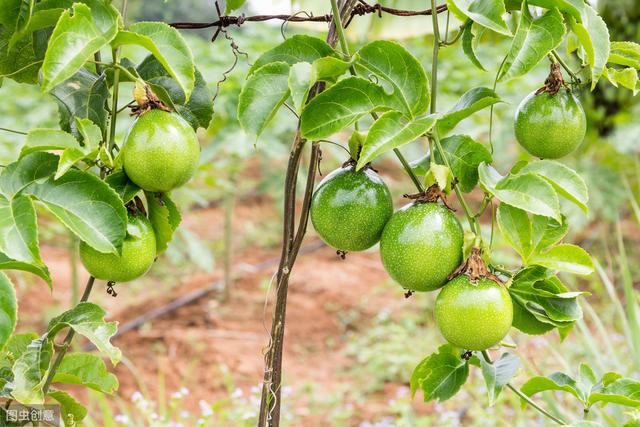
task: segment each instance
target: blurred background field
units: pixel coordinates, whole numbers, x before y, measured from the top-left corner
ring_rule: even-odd
[[[282,223],[281,200],[285,166],[296,122],[292,114],[284,108],[258,142],[244,134],[236,120],[237,97],[249,65],[264,51],[282,40],[280,24],[251,24],[228,30],[242,52],[237,65],[219,86],[212,125],[199,135],[202,148],[201,163],[197,178],[174,194],[183,211],[184,223],[169,250],[146,277],[133,283],[116,286],[117,298],[98,291],[95,296],[121,324],[190,292],[224,280],[218,291],[118,337],[114,343],[123,350],[124,362],[115,369],[122,385],[116,396],[84,395],[84,401],[90,406],[88,426],[255,426],[262,372],[262,351],[267,342],[271,306],[264,307],[274,267],[253,271],[251,267],[278,257]],[[478,369],[460,393],[446,403],[421,403],[421,396],[410,399],[408,382],[413,366],[443,343],[430,312],[436,294],[417,294],[408,299],[383,271],[376,248],[340,260],[330,248],[319,246],[312,229],[307,237],[308,251],[300,257],[292,278],[285,351],[284,417],[288,426],[543,426],[547,422],[530,408],[523,409],[517,397],[505,390],[497,405],[488,409],[483,380]],[[546,375],[558,369],[570,373],[584,360],[601,373],[613,370],[638,379],[640,370],[640,326],[637,318],[640,247],[640,100],[625,89],[601,88],[579,94],[589,117],[588,135],[582,147],[565,161],[585,178],[590,190],[589,214],[570,210],[573,227],[567,239],[580,244],[595,257],[597,272],[585,278],[564,277],[568,286],[592,293],[583,302],[584,317],[561,345],[557,333],[534,337],[511,331],[524,367],[513,383],[520,385],[531,375]],[[34,276],[15,275],[22,312],[19,330],[42,329],[47,320],[72,304],[86,275],[74,254],[77,243],[59,222],[49,221],[41,208],[43,255],[55,279],[52,293]],[[450,109],[462,93],[475,86],[492,86],[499,59],[509,43],[499,38],[482,40],[477,51],[488,72],[475,69],[456,45],[442,50],[438,110]],[[492,139],[497,168],[503,173],[525,155],[513,138],[513,113],[520,100],[543,83],[548,66],[543,62],[533,74],[496,86],[504,102],[495,106]],[[55,101],[32,87],[4,80],[0,105],[0,126],[20,130],[57,126]],[[376,37],[399,39],[431,70],[430,18],[399,19],[368,17],[348,30],[354,46]],[[131,1],[128,20],[215,21],[216,12],[208,0]],[[186,33],[197,63],[213,93],[234,60],[228,41],[222,36],[212,45],[210,30]],[[637,0],[598,2],[612,33],[611,40],[640,40],[640,5]],[[391,188],[398,208],[403,204],[402,194],[411,191],[411,182],[390,155],[375,165]],[[489,144],[489,110],[484,110],[464,122],[458,130]],[[16,157],[24,136],[0,131],[0,163],[6,164]],[[581,408],[548,395],[539,398],[543,406],[566,419],[576,419]],[[492,242],[495,263],[516,268],[518,260],[496,233]],[[325,143],[321,170],[325,174],[346,161],[344,150]],[[290,2],[249,1],[244,13],[292,11]],[[592,419],[616,427],[624,415],[611,409],[591,415]],[[311,10],[316,14],[328,13],[328,2],[296,1],[293,10]],[[406,156],[415,160],[425,155],[426,141],[419,141],[403,149]],[[302,27],[289,24],[284,34],[315,31],[324,38],[325,25]],[[418,8],[412,1],[387,1],[397,7]],[[131,121],[117,121],[120,141]],[[122,100],[130,99],[131,85],[122,85]],[[348,134],[335,135],[334,141],[345,144]],[[484,228],[489,239],[490,219],[487,215]],[[482,195],[474,194],[471,202],[478,205]],[[450,34],[457,32],[457,24],[451,21]]]

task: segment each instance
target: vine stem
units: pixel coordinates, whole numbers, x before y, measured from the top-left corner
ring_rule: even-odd
[[[20,131],[12,129],[1,127],[0,126],[0,130],[3,131],[12,133],[22,135],[27,135],[27,132]]]
[[[304,195],[300,210],[297,231],[295,226],[297,177],[302,153],[307,141],[302,137],[298,128],[291,150],[286,172],[284,187],[284,217],[282,250],[278,269],[276,275],[276,297],[275,306],[270,333],[270,340],[265,353],[265,365],[258,422],[258,427],[280,427],[282,366],[287,302],[289,279],[306,231],[318,162],[320,152],[319,141],[315,141],[312,146]],[[327,43],[334,47],[337,41],[338,22],[334,20],[327,36]],[[315,84],[309,96],[310,100],[324,89],[323,84]],[[345,13],[354,5],[356,0],[343,0],[343,9]]]
[[[112,49],[112,62],[111,66],[115,68],[114,72],[112,89],[113,91],[111,112],[110,131],[108,143],[107,147],[108,151],[111,156],[115,144],[116,122],[118,107],[118,101],[120,77],[121,67],[119,63],[120,51],[120,47]],[[123,24],[126,22],[128,0],[123,0],[121,12]]]
[[[431,83],[431,94],[430,113],[433,114],[437,111],[437,96],[438,80],[437,76],[438,60],[440,45],[440,40],[438,20],[437,14],[433,14],[432,17],[434,40]],[[471,211],[458,185],[455,185],[454,190],[463,209],[468,222],[471,229],[474,233],[476,237],[476,243],[480,243],[482,239],[480,226],[476,217]],[[434,127],[431,133],[430,138],[443,159],[446,166],[451,169],[450,163],[447,154],[443,148],[438,135],[437,127]],[[436,0],[431,0],[432,9],[435,10],[436,6]]]
[[[65,337],[62,345],[48,373],[42,389],[44,395],[47,394],[56,372],[65,356],[75,335],[74,329],[70,329]],[[87,302],[91,292],[95,281],[95,277],[90,276],[85,287],[83,294],[79,302]]]
[[[547,417],[556,423],[560,425],[566,425],[566,423],[561,419],[555,416],[540,406],[527,396],[518,389],[511,384],[507,382],[506,387],[508,388],[534,408]],[[481,353],[486,361],[491,364],[493,363],[487,350],[483,350]]]

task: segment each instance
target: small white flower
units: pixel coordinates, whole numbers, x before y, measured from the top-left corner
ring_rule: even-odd
[[[132,402],[138,402],[142,400],[143,399],[143,395],[138,391],[136,391],[132,394],[131,398]]]
[[[232,398],[236,399],[241,397],[243,396],[243,392],[242,389],[238,388],[237,388],[232,392],[231,397]]]
[[[200,399],[199,404],[201,411],[203,417],[209,417],[213,415],[213,411],[210,405],[205,401]]]
[[[180,387],[179,393],[183,395],[184,396],[190,395],[188,394],[190,393],[189,391],[186,387],[182,387],[181,389]]]
[[[183,418],[188,418],[190,415],[189,411],[184,410],[180,412],[180,417]]]
[[[123,414],[119,414],[114,417],[114,421],[117,423],[128,424],[130,423],[130,420],[128,416]]]

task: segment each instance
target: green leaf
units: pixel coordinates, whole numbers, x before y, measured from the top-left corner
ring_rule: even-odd
[[[51,90],[51,94],[57,102],[59,111],[60,121],[60,126],[64,131],[72,133],[79,140],[81,135],[77,127],[76,118],[87,118],[97,125],[102,131],[106,130],[107,122],[107,112],[104,105],[110,96],[106,81],[106,74],[98,76],[83,68],[68,79]]]
[[[587,275],[592,273],[594,268],[592,259],[586,251],[578,246],[570,244],[563,244],[553,247],[545,252],[532,256],[531,263],[551,269],[569,272],[574,274]]]
[[[249,76],[265,65],[276,62],[283,62],[289,65],[295,64],[299,62],[305,62],[312,63],[318,59],[325,57],[336,56],[334,49],[322,39],[305,35],[294,35],[272,49],[262,54],[253,64],[249,71]]]
[[[582,317],[582,311],[576,300],[578,296],[587,294],[583,292],[569,292],[562,282],[549,271],[541,267],[529,267],[518,273],[513,279],[512,284],[508,289],[514,303],[514,317],[513,326],[526,333],[533,334],[538,334],[556,327],[562,328],[570,326],[574,322]]]
[[[7,77],[20,83],[37,84],[39,81],[39,71],[47,48],[48,36],[47,31],[39,31],[25,37],[16,42],[12,49],[8,48],[14,33],[12,30],[0,24],[0,79]]]
[[[27,348],[15,362],[12,368],[13,376],[12,382],[6,385],[11,391],[12,397],[22,404],[42,404],[44,401],[44,395],[42,389],[50,368],[51,360],[53,353],[53,342],[45,336],[45,337],[33,340]]]
[[[510,31],[502,17],[506,12],[504,0],[451,0],[458,10],[466,16],[479,24],[503,35],[512,36]]]
[[[17,322],[17,301],[15,291],[13,285],[9,279],[4,273],[0,272],[0,349],[1,351],[13,333]]]
[[[608,61],[610,63],[640,69],[640,44],[629,41],[613,41],[610,45],[610,51]]]
[[[319,58],[312,62],[312,72],[313,80],[318,81],[335,81],[340,76],[350,69],[351,63],[331,56]]]
[[[312,65],[305,62],[300,62],[291,66],[289,71],[288,84],[294,108],[297,112],[300,112],[305,103],[310,90],[314,82],[312,82]]]
[[[487,107],[499,102],[502,102],[498,95],[491,89],[483,87],[478,87],[470,90],[463,94],[457,103],[438,120],[438,131],[440,135],[444,135],[452,130],[461,121],[476,112]]]
[[[534,68],[549,52],[559,46],[563,39],[566,30],[563,21],[563,17],[557,9],[552,9],[540,17],[535,19],[530,14],[527,2],[523,0],[519,24],[509,52],[502,68],[499,80],[506,80],[524,75]]]
[[[453,175],[450,168],[444,165],[436,164],[435,163],[430,165],[424,180],[426,189],[434,185],[435,185],[447,195],[451,193],[453,179]]]
[[[446,153],[450,163],[452,171],[457,180],[457,184],[463,192],[469,192],[473,190],[478,182],[478,166],[483,162],[490,164],[492,161],[492,157],[488,150],[481,144],[477,142],[467,135],[454,135],[441,140],[442,147]],[[437,162],[443,164],[444,160],[437,151],[434,154]]]
[[[544,179],[533,173],[520,174],[513,176],[502,177],[495,169],[483,162],[479,167],[479,179],[483,188],[502,202],[534,214],[550,217],[555,219],[561,222],[558,197],[553,187]]]
[[[4,254],[0,252],[0,270],[10,269],[11,270],[19,270],[31,273],[36,275],[40,277],[48,283],[51,288],[51,278],[48,270],[46,266],[42,265],[43,266],[17,261],[12,259],[8,257]]]
[[[81,385],[103,393],[111,394],[117,390],[118,386],[118,381],[116,376],[108,372],[104,361],[97,355],[90,353],[70,353],[65,356],[54,376],[53,383],[59,383]]]
[[[461,386],[465,383],[469,373],[468,362],[460,357],[460,351],[451,345],[444,345],[439,348],[437,353],[432,354],[419,363],[414,370],[410,382],[412,396],[418,389],[422,389],[425,402],[436,399],[442,401],[449,399],[458,392]]]
[[[393,90],[390,95],[398,106],[398,110],[408,117],[413,118],[427,111],[430,99],[428,80],[423,67],[417,59],[398,43],[383,40],[379,40],[368,43],[355,54],[354,63],[357,68],[364,69],[366,74],[372,74],[385,81]]]
[[[567,425],[569,427],[604,427],[603,425],[597,422],[591,421],[580,420]]]
[[[409,165],[414,174],[418,176],[425,176],[428,172],[431,162],[431,156],[429,152],[421,157],[415,160],[410,162]]]
[[[393,149],[414,141],[432,128],[436,122],[436,115],[427,115],[413,119],[405,119],[400,111],[391,111],[385,113],[378,118],[371,127],[365,140],[358,160],[357,169],[360,169],[380,155]]]
[[[299,62],[292,65],[289,74],[289,86],[295,110],[300,114],[306,102],[311,89],[318,81],[335,82],[336,78],[348,70],[351,65],[350,63],[330,56],[317,59],[311,65],[307,62]]]
[[[57,170],[54,178],[57,179],[65,173],[79,161],[84,160],[94,161],[97,155],[97,144],[101,138],[100,129],[87,119],[80,119],[76,118],[76,128],[84,141],[84,146],[80,146],[78,142],[74,136],[67,132],[55,129],[36,129],[29,131],[26,141],[21,150],[20,157],[38,151],[55,151],[62,150]]]
[[[563,220],[562,223],[550,218],[534,215],[532,223],[533,253],[538,253],[562,240],[566,235],[568,231],[568,222]]]
[[[102,141],[102,133],[100,127],[93,123],[90,119],[86,118],[75,117],[75,121],[78,131],[81,136],[81,140],[83,147],[87,152],[95,150]]]
[[[77,140],[71,134],[61,130],[53,129],[33,129],[28,132],[25,142],[20,151],[20,158],[32,152],[39,151],[62,150],[69,148],[76,149],[80,147]]]
[[[272,119],[277,111],[290,95],[288,80],[290,66],[283,62],[275,62],[259,68],[255,73],[251,74],[241,91],[238,103],[238,120],[245,131],[250,134],[259,136]]]
[[[236,10],[239,9],[245,4],[246,0],[226,0],[226,5],[224,13],[226,15],[232,14],[231,13]]]
[[[605,68],[603,75],[606,79],[616,87],[620,85],[632,91],[634,96],[636,95],[639,89],[638,80],[638,70],[629,67],[621,69],[617,69],[606,67]]]
[[[530,172],[537,174],[545,179],[552,185],[559,195],[574,203],[586,213],[588,210],[587,204],[588,200],[588,189],[583,179],[572,169],[559,162],[550,160],[540,160],[529,163],[518,172],[523,174]]]
[[[59,390],[50,390],[47,395],[57,401],[60,405],[61,417],[65,424],[63,425],[77,425],[76,423],[83,420],[88,413],[86,408],[78,402],[67,392]]]
[[[64,12],[64,8],[56,8],[33,11],[33,6],[28,18],[24,20],[22,25],[13,33],[9,41],[8,48],[9,51],[15,49],[17,44],[18,44],[26,38],[29,38],[35,31],[55,26],[60,16]],[[22,4],[36,3],[30,0],[29,0]],[[42,4],[41,2],[38,6]]]
[[[0,369],[7,368],[11,368],[16,360],[25,352],[32,341],[38,339],[38,335],[34,333],[18,333],[20,334],[15,334],[10,337],[4,346],[0,351]]]
[[[501,203],[497,210],[497,222],[502,234],[509,243],[524,260],[527,260],[532,251],[532,234],[533,230],[531,221],[528,215],[525,211],[503,203]]]
[[[149,218],[155,232],[156,237],[157,253],[159,254],[165,251],[181,221],[181,216],[177,207],[167,193],[163,194],[161,201],[157,194],[145,192],[146,199]]]
[[[520,364],[520,361],[518,357],[511,353],[504,353],[499,359],[492,363],[487,362],[484,357],[479,357],[482,372],[487,388],[489,402],[489,406],[493,406],[495,403],[497,398],[506,384],[510,381],[517,371]]]
[[[156,93],[161,99],[174,107],[177,113],[187,120],[195,130],[199,127],[207,128],[213,116],[213,111],[212,94],[204,78],[198,68],[195,68],[195,81],[193,90],[190,97],[187,99],[184,92],[176,80],[173,79],[169,73],[155,56],[149,55],[137,66],[136,70],[140,77],[150,84],[154,85],[153,90],[158,92],[158,86],[164,89],[169,100],[163,99],[160,93]]]
[[[9,199],[26,187],[36,182],[41,182],[47,179],[54,174],[57,168],[58,161],[58,157],[52,154],[43,152],[38,152],[23,156],[20,160],[6,166],[0,174],[0,191]]]
[[[45,205],[57,218],[81,239],[100,252],[109,253],[117,253],[120,249],[126,233],[126,211],[120,198],[110,186],[93,174],[77,170],[70,170],[63,176],[56,180],[52,177],[41,183],[35,182],[23,190],[24,194],[32,195]]]
[[[73,308],[54,318],[49,322],[47,336],[49,339],[53,339],[59,331],[65,328],[72,328],[75,332],[88,338],[96,347],[100,351],[106,354],[114,365],[120,361],[122,352],[110,343],[110,339],[114,336],[117,330],[117,322],[105,322],[103,317],[107,314],[101,307],[95,304],[86,302],[81,302]]]
[[[476,67],[483,71],[487,71],[477,57],[476,52],[478,41],[486,28],[475,24],[473,20],[468,20],[464,27],[462,37],[462,47],[465,54]]]
[[[22,195],[18,195],[9,200],[0,195],[0,250],[9,257],[18,261],[44,266],[39,251],[36,213],[30,198]]]
[[[177,83],[188,101],[194,88],[196,79],[193,55],[184,39],[176,29],[162,22],[137,22],[130,26],[128,31],[120,31],[111,44],[114,47],[125,45],[137,45],[146,49],[154,56]]]
[[[606,386],[603,390],[596,391],[591,393],[588,398],[588,402],[589,406],[598,403],[602,403],[605,405],[610,403],[637,408],[640,407],[640,382],[630,378],[620,378]]]
[[[559,391],[568,393],[574,396],[582,403],[586,403],[586,396],[579,391],[575,380],[566,374],[559,372],[555,372],[547,377],[539,376],[531,378],[521,387],[521,391],[527,396],[529,397],[535,394],[546,391]]]
[[[133,199],[138,194],[141,189],[129,179],[124,170],[120,169],[106,176],[105,182],[112,188],[113,188],[120,197],[125,205]]]
[[[584,48],[586,55],[586,59],[591,68],[591,89],[593,90],[603,72],[610,53],[610,44],[608,28],[604,21],[590,5],[585,3],[583,6],[581,16],[581,22],[579,22],[573,17],[568,17],[568,22],[571,29],[576,35]]]
[[[90,6],[77,2],[73,6],[73,14],[69,9],[62,13],[51,36],[42,66],[43,81],[41,90],[48,91],[68,79],[81,69],[85,62],[96,52],[113,40],[117,33],[121,22],[119,14],[113,6],[98,0],[92,0],[87,2]]]
[[[353,123],[364,115],[376,111],[392,109],[396,106],[394,100],[389,97],[381,86],[361,77],[350,77],[340,81],[327,90],[321,93],[308,103],[301,116],[301,133],[304,138],[315,140],[326,138]]]

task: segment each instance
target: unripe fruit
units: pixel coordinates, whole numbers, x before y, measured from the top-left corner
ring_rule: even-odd
[[[583,142],[586,131],[586,117],[583,109],[577,98],[567,90],[561,90],[554,95],[544,92],[539,94],[531,93],[522,101],[517,110],[515,118],[515,134],[518,141],[531,155],[546,159],[556,159],[564,156],[575,150]]]
[[[377,173],[370,169],[356,171],[353,166],[347,166],[334,171],[324,178],[314,193],[310,210],[311,219],[315,229],[324,242],[338,250],[347,251],[360,251],[365,250],[376,244],[379,240],[385,225],[393,212],[393,204],[389,189]]]
[[[415,291],[431,291],[443,286],[450,274],[461,264],[464,234],[461,226],[453,213],[445,207],[436,203],[413,203],[405,206],[393,214],[385,227],[380,242],[380,251],[382,262],[389,275],[403,287]]]
[[[435,303],[435,317],[439,330],[448,342],[463,349],[481,351],[499,343],[507,334],[512,324],[513,316],[513,306],[508,290],[503,286],[487,278],[481,278],[474,284],[467,275],[463,274],[451,280],[440,292]]]
[[[153,109],[142,114],[134,123],[130,129],[123,148],[123,157],[124,169],[128,177],[142,189],[153,192],[167,192],[183,185],[192,177],[198,165],[200,149],[196,134],[190,125],[176,113],[171,113],[157,109]]]
[[[156,257],[156,240],[154,231],[150,222],[144,215],[135,216],[129,213],[128,233],[123,242],[121,255],[102,253],[94,249],[82,241],[79,248],[80,258],[87,271],[97,279],[118,282],[125,282],[133,280],[146,274],[151,267]]]

